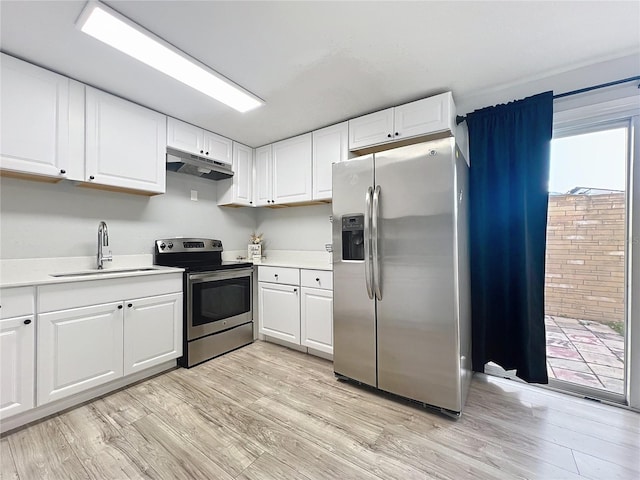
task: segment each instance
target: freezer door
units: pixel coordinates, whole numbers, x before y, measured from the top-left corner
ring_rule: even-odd
[[[375,306],[374,299],[370,298],[367,286],[367,275],[370,271],[370,260],[365,253],[369,253],[370,249],[363,227],[367,227],[365,220],[369,219],[367,208],[367,196],[373,185],[373,156],[369,155],[333,165],[333,213],[332,232],[333,253],[334,351],[333,356],[335,373],[372,386],[376,386],[376,339]]]
[[[460,377],[456,299],[454,283],[454,223],[455,195],[454,191],[455,165],[453,157],[454,139],[444,139],[400,148],[375,154],[375,172],[376,184],[379,188],[378,205],[378,282],[381,298],[377,303],[378,387],[383,390],[448,410],[460,411]]]

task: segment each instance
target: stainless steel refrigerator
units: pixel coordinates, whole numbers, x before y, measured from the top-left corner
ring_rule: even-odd
[[[453,138],[446,138],[375,153],[333,165],[333,228],[334,324],[334,372],[340,378],[352,380],[441,409],[445,413],[458,416],[462,412],[471,376],[471,350],[467,209],[468,167]]]

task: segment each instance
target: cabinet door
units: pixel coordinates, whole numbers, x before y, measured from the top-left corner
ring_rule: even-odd
[[[252,206],[254,202],[253,196],[254,174],[254,152],[251,148],[233,141],[233,160],[232,167],[234,174],[232,178],[217,181],[218,205]]]
[[[255,154],[255,202],[256,206],[270,205],[272,202],[273,196],[272,155],[272,145],[268,145],[256,149]]]
[[[273,199],[276,204],[310,201],[312,197],[312,134],[308,133],[273,144]]]
[[[165,189],[166,120],[165,116],[87,86],[86,94],[86,181],[97,184],[154,193],[164,193]]]
[[[253,150],[249,147],[234,142],[233,163],[233,172],[234,170],[233,185],[235,202],[240,205],[253,205]]]
[[[124,376],[176,358],[182,355],[182,320],[183,316],[182,303],[182,293],[172,294],[125,301],[124,330]]]
[[[393,108],[388,109],[376,112],[360,117],[348,121],[349,127],[349,150],[355,150],[374,145],[387,142],[392,141],[394,130],[394,119]]]
[[[167,146],[183,151],[197,155],[204,155],[204,133],[203,129],[194,126],[176,119],[169,117],[167,120]]]
[[[447,93],[431,97],[395,107],[394,112],[394,120],[395,128],[394,135],[397,140],[417,136],[453,130],[453,118],[455,114],[453,112],[453,101],[451,91]]]
[[[52,312],[38,315],[37,363],[38,367],[37,389],[38,405],[43,404],[69,396],[122,377],[123,373],[123,315],[122,302]]]
[[[208,131],[203,131],[204,145],[204,156],[212,159],[216,161],[230,165],[232,164],[232,148],[233,142],[229,139]]]
[[[324,128],[313,132],[313,200],[323,200],[332,198],[332,164],[347,160],[348,154],[348,122],[344,122],[339,124]]]
[[[0,111],[0,169],[27,174],[64,178],[68,167],[69,141],[69,79],[6,55],[2,54],[0,64],[1,68]]]
[[[0,418],[4,419],[15,414],[31,409],[34,405],[35,338],[35,327],[34,316],[24,316],[0,320]]]
[[[259,282],[259,333],[299,345],[300,343],[300,314],[299,287]]]
[[[333,292],[330,290],[326,290],[311,288],[302,288],[301,305],[301,343],[306,346],[329,354],[333,354]]]

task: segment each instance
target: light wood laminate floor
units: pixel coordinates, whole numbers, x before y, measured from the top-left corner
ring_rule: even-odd
[[[525,478],[556,479],[640,479],[640,414],[512,382],[478,375],[474,378],[463,417],[458,421],[335,379],[330,362],[268,343],[258,342],[189,370],[179,368],[5,436],[0,442],[3,479],[127,479],[131,478],[176,479],[421,479],[502,479]]]

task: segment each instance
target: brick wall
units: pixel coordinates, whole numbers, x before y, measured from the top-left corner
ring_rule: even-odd
[[[625,193],[613,193],[598,195],[553,195],[549,197],[547,237],[545,305],[546,314],[550,315],[607,322],[624,321],[624,248],[625,226]]]

